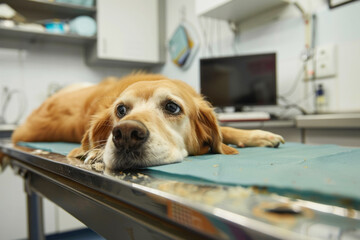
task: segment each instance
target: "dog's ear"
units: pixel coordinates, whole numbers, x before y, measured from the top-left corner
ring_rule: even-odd
[[[200,149],[201,149],[199,154],[203,154],[207,151],[204,151],[204,147],[210,148],[210,151],[214,153],[229,154],[237,154],[238,152],[237,150],[223,143],[222,140],[221,130],[220,129],[214,112],[212,108],[210,103],[202,99],[198,104],[199,109],[197,115],[197,121],[195,121],[195,129],[198,140],[200,145]]]
[[[70,152],[69,157],[81,157],[87,154],[90,150],[102,148],[106,143],[108,137],[112,129],[112,117],[110,111],[105,110],[94,116],[87,131],[85,133],[82,139],[80,148],[77,148]]]
[[[104,145],[113,127],[112,116],[109,110],[108,109],[106,110],[101,112],[94,117],[93,121],[91,121],[91,125],[89,130],[90,132],[89,139],[93,145],[94,147],[98,145]]]

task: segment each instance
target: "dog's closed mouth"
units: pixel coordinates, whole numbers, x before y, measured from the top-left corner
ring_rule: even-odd
[[[112,167],[110,168],[123,170],[128,169],[143,168],[151,165],[147,159],[147,150],[146,146],[141,146],[137,148],[115,148],[113,151],[113,160]]]

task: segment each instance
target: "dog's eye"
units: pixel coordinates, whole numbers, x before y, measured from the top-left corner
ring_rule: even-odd
[[[121,118],[126,115],[127,111],[127,108],[123,105],[118,105],[116,111],[117,116],[120,118]]]
[[[171,114],[179,114],[181,110],[181,109],[177,104],[172,101],[168,101],[170,102],[167,102],[165,106],[165,110]]]

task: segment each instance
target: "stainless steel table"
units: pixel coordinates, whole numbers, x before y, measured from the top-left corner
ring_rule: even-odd
[[[104,170],[102,164],[85,165],[79,159],[70,159],[61,155],[12,145],[9,141],[1,141],[0,151],[5,154],[15,172],[24,178],[25,188],[28,198],[29,239],[43,239],[42,198],[46,197],[67,211],[106,239],[360,239],[360,210],[352,208],[351,201],[334,205],[322,201],[314,201],[302,196],[289,196],[286,192],[281,195],[269,192],[268,189],[255,187],[245,188],[238,186],[226,186],[195,180],[175,179],[170,175],[147,170],[128,172],[109,172]]]

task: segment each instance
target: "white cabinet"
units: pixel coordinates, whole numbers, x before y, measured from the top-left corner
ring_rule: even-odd
[[[284,5],[290,2],[287,0],[196,0],[196,9],[197,15],[236,22],[239,22],[246,19],[254,16],[270,9]]]
[[[116,63],[127,64],[132,66],[141,65],[143,66],[163,63],[165,55],[164,30],[164,0],[97,0],[97,16],[98,32],[96,44],[89,49],[89,63]]]

